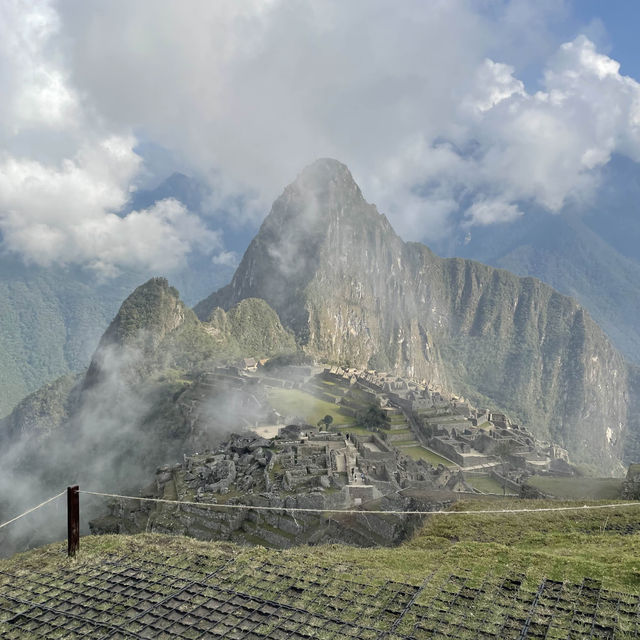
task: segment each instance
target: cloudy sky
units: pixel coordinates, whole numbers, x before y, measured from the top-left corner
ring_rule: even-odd
[[[635,2],[442,0],[390,1],[226,0],[109,0],[4,0],[0,5],[0,228],[3,248],[39,265],[79,264],[108,275],[129,267],[165,271],[180,267],[191,251],[208,252],[216,265],[234,260],[224,234],[231,228],[253,233],[283,187],[316,157],[332,156],[348,164],[368,200],[377,204],[404,237],[428,242],[450,234],[454,224],[464,227],[508,223],[533,206],[556,213],[574,202],[589,202],[599,188],[600,172],[616,153],[640,162],[640,70],[633,44],[640,8]],[[129,211],[125,205],[135,190],[154,186],[176,170],[205,182],[212,194],[203,211],[191,211],[177,200],[163,200],[149,209]]]

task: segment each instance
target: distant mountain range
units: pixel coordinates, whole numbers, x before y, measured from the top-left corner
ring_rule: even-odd
[[[433,246],[441,255],[467,257],[523,275],[534,276],[579,301],[602,327],[625,357],[635,364],[640,364],[640,219],[640,166],[628,159],[617,155],[605,169],[595,202],[587,206],[574,204],[558,214],[524,208],[526,214],[514,222],[473,228],[470,233],[461,226],[458,233]]]

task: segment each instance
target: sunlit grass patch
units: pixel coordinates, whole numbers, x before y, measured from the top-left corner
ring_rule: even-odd
[[[342,424],[347,425],[353,424],[354,419],[342,413],[341,409],[338,405],[319,399],[308,393],[297,389],[290,389],[268,388],[267,395],[269,404],[279,413],[284,416],[299,416],[303,418],[310,424],[315,425],[326,415],[331,415],[336,425]]]

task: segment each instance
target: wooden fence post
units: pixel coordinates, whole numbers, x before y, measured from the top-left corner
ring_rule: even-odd
[[[79,485],[74,485],[67,488],[67,504],[68,526],[68,557],[74,557],[79,549]]]

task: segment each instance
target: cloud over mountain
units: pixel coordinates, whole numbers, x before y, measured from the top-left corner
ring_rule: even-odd
[[[134,182],[142,169],[142,160],[134,149],[137,142],[130,126],[115,127],[105,122],[98,107],[88,100],[83,90],[70,80],[60,35],[61,19],[52,3],[9,2],[0,7],[0,86],[4,95],[0,111],[0,230],[3,248],[22,255],[25,261],[43,266],[55,264],[81,264],[97,270],[102,276],[116,274],[121,267],[161,270],[170,270],[183,265],[186,257],[195,247],[210,251],[220,249],[220,237],[182,204],[168,198],[146,209],[117,215],[129,198]]]
[[[195,249],[226,256],[217,228],[229,221],[213,216],[203,218],[171,202],[123,216],[117,214],[149,167],[136,151],[146,141],[168,150],[179,166],[205,178],[213,192],[208,210],[231,212],[234,224],[257,224],[280,185],[315,156],[339,157],[349,164],[359,181],[404,236],[431,240],[446,234],[453,224],[485,225],[513,220],[530,204],[556,212],[574,199],[587,200],[599,184],[599,170],[615,152],[639,160],[640,85],[582,34],[563,44],[553,29],[567,9],[556,3],[503,2],[486,11],[480,4],[458,0],[438,3],[338,2],[191,2],[85,1],[5,2],[0,10],[0,122],[0,226],[4,247],[40,264],[67,262],[86,264],[107,274],[128,266],[171,269]],[[519,72],[530,69],[541,78],[537,87],[523,80]]]

